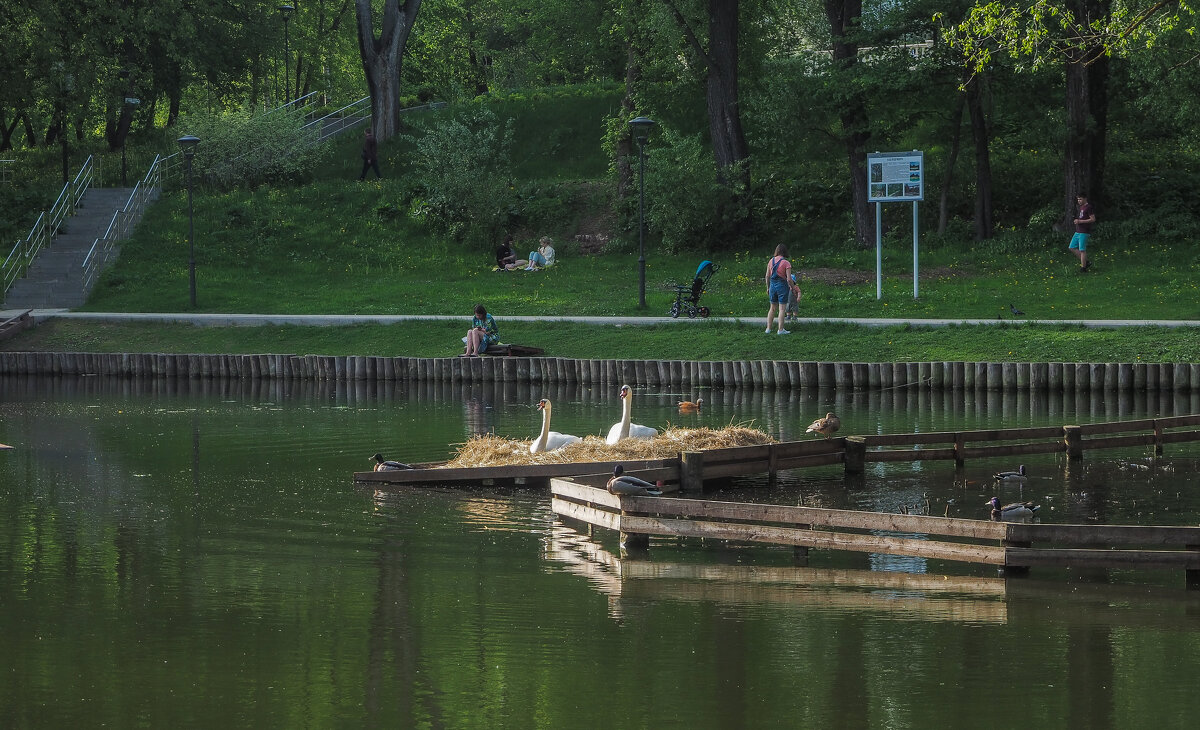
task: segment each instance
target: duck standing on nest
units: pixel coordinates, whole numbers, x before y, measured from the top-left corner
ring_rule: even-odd
[[[703,402],[703,398],[697,398],[695,402],[687,401],[678,402],[678,410],[682,413],[691,413],[699,411]]]
[[[1030,502],[1020,502],[1001,506],[998,498],[994,496],[984,505],[991,507],[991,519],[994,521],[1027,522],[1031,521],[1040,506]]]
[[[613,468],[613,476],[607,483],[607,491],[613,494],[624,496],[658,496],[662,494],[662,490],[652,483],[633,476],[623,474],[623,467],[619,464]]]
[[[413,469],[413,467],[407,464],[401,462],[389,460],[385,460],[381,453],[377,453],[370,458],[376,462],[373,471],[389,471]]]
[[[815,432],[822,434],[827,439],[831,437],[833,433],[839,430],[841,426],[841,421],[834,413],[828,412],[825,417],[817,419],[806,429],[806,433]]]

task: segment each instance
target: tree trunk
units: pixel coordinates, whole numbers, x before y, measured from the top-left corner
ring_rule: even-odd
[[[37,144],[37,136],[31,120],[27,112],[22,112],[20,115],[25,131],[26,143],[28,147],[35,147]]]
[[[376,139],[383,141],[395,135],[400,129],[399,89],[403,56],[406,44],[420,7],[422,0],[389,0],[383,5],[382,34],[375,38],[371,0],[355,0],[355,5],[360,52],[372,106],[372,125]]]
[[[856,241],[860,248],[869,248],[872,244],[874,229],[874,216],[868,199],[866,159],[866,144],[870,137],[869,122],[865,101],[861,92],[852,90],[842,102],[839,114],[849,166]],[[847,36],[847,31],[858,29],[862,8],[862,0],[825,0],[825,8],[831,31],[833,64],[836,70],[845,78],[850,77],[857,63],[857,41]]]
[[[962,116],[965,105],[966,94],[961,92],[956,95],[955,109],[952,115],[953,129],[951,139],[951,145],[939,196],[939,215],[937,231],[940,235],[945,232],[948,223],[949,211],[949,192],[953,182],[954,172],[961,146],[961,138]]]
[[[1103,200],[1103,172],[1106,152],[1108,59],[1100,45],[1095,43],[1082,43],[1068,50],[1066,68],[1066,90],[1067,136],[1064,163],[1065,183],[1062,227],[1067,228],[1077,212],[1075,197],[1081,193],[1088,194],[1092,204]],[[1068,5],[1081,24],[1097,20],[1107,20],[1111,10],[1109,0],[1072,0]]]
[[[12,148],[11,138],[17,126],[20,122],[20,115],[15,115],[10,125],[6,120],[6,114],[0,109],[0,151],[6,151]]]
[[[720,182],[735,187],[735,196],[744,195],[749,188],[750,175],[748,147],[740,119],[738,69],[739,0],[709,0],[709,60],[707,72],[707,106],[710,134]]]
[[[985,109],[986,77],[982,74],[978,74],[967,84],[967,99],[975,148],[976,186],[974,219],[975,239],[979,241],[991,238],[993,233],[992,187],[992,178],[990,168],[990,137]]]

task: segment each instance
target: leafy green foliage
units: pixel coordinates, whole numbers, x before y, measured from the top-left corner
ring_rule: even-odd
[[[290,113],[255,114],[244,110],[216,113],[201,112],[189,116],[184,126],[202,141],[197,145],[193,168],[200,178],[212,185],[223,188],[244,184],[252,185],[264,182],[303,178],[331,152],[329,146],[317,144],[318,129],[303,130],[303,117]]]
[[[516,195],[512,176],[510,152],[513,138],[513,123],[511,119],[502,124],[494,112],[481,106],[463,108],[451,118],[438,120],[410,138],[416,149],[412,161],[413,174],[421,192],[411,207],[414,217],[429,221],[454,238],[478,246],[484,246],[493,241],[515,213]]]

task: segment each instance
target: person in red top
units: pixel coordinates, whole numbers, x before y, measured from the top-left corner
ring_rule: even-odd
[[[770,304],[768,312],[765,333],[771,333],[771,323],[778,309],[777,335],[791,334],[784,327],[785,316],[790,290],[796,289],[799,297],[798,288],[791,278],[792,268],[790,263],[787,259],[788,251],[786,245],[781,243],[775,250],[775,254],[768,263],[764,279],[767,286],[768,296]]]
[[[1089,270],[1091,263],[1087,255],[1087,245],[1096,217],[1092,207],[1088,200],[1086,193],[1080,192],[1076,197],[1078,208],[1078,213],[1073,222],[1075,226],[1075,231],[1068,248],[1080,259],[1080,272],[1085,273]]]

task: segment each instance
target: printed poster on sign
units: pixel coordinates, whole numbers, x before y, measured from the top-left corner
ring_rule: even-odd
[[[923,152],[913,151],[900,153],[874,153],[868,155],[869,202],[890,202],[923,201],[924,185]]]

